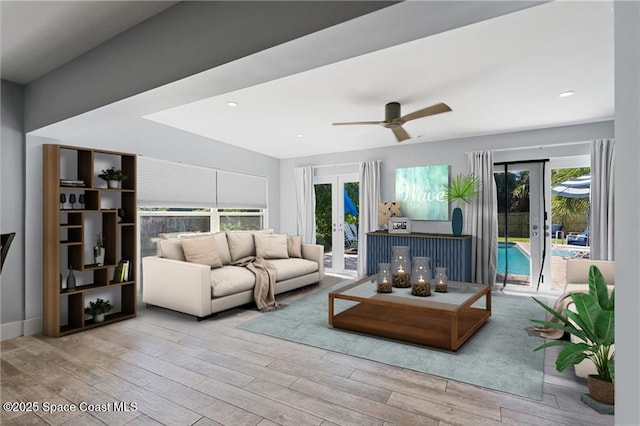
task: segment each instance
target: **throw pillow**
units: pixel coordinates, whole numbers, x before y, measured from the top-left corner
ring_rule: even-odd
[[[289,257],[288,252],[287,236],[279,234],[262,234],[256,233],[254,235],[256,250],[256,256],[266,259],[280,259]]]
[[[289,257],[302,258],[302,241],[301,236],[287,236],[287,241],[288,253]]]
[[[160,246],[161,252],[162,257],[165,258],[174,260],[185,261],[185,259],[181,243],[181,241],[177,239],[164,239],[157,242]]]
[[[181,239],[182,248],[187,262],[202,264],[207,265],[213,268],[219,268],[223,266],[216,248],[215,237],[213,236],[206,237]]]
[[[226,232],[220,232],[213,235],[216,243],[216,248],[220,256],[221,261],[223,265],[227,265],[231,263],[231,256],[227,239]]]
[[[249,232],[227,232],[227,239],[232,263],[240,259],[250,256],[255,256],[255,246],[253,233]]]

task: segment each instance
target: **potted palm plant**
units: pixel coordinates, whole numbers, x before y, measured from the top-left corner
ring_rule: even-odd
[[[614,401],[614,388],[615,376],[614,372],[615,352],[613,346],[615,342],[615,290],[609,294],[606,282],[600,271],[596,266],[592,265],[589,270],[589,293],[583,294],[570,294],[575,306],[575,312],[566,308],[562,313],[557,311],[535,298],[533,299],[551,315],[554,321],[542,320],[531,320],[534,322],[569,333],[579,338],[577,342],[562,340],[555,340],[542,345],[533,350],[539,350],[547,347],[560,345],[565,347],[560,351],[556,360],[556,369],[560,372],[564,371],[568,366],[577,364],[586,359],[590,359],[596,367],[597,375],[590,375],[588,379],[589,393],[592,398],[598,401],[613,405]]]
[[[452,217],[452,227],[453,235],[458,236],[462,235],[463,225],[463,218],[462,211],[460,207],[460,202],[469,203],[473,197],[477,196],[480,192],[481,182],[475,175],[471,174],[466,175],[460,174],[451,179],[449,185],[444,187],[444,199],[450,203],[456,201],[456,206],[453,210]]]
[[[108,188],[112,188],[114,189],[121,188],[122,181],[126,180],[127,176],[119,169],[115,169],[115,167],[110,167],[112,168],[102,170],[98,177],[101,179],[106,181]]]
[[[108,300],[106,301],[98,297],[95,302],[90,300],[88,308],[87,306],[84,311],[85,313],[93,316],[93,321],[97,323],[99,322],[103,322],[105,318],[105,314],[109,312],[113,307]]]

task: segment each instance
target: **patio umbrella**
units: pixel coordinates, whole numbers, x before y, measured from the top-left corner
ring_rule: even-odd
[[[350,214],[354,216],[358,216],[358,212],[353,202],[345,189],[344,192],[344,213],[346,214]]]
[[[552,187],[552,194],[568,198],[588,198],[590,194],[590,189],[591,175],[584,175],[557,184]]]

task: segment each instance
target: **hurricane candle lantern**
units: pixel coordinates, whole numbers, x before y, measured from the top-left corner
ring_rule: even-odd
[[[413,267],[411,277],[411,286],[413,295],[424,297],[429,296],[431,293],[430,285],[431,273],[429,265],[430,259],[429,257],[413,257]]]
[[[435,267],[435,276],[434,280],[435,284],[435,291],[444,293],[448,291],[448,286],[447,267]]]
[[[388,263],[378,263],[377,286],[377,292],[382,293],[392,293],[392,288],[391,265]]]
[[[411,286],[410,281],[411,264],[409,255],[410,251],[410,246],[392,246],[392,260],[391,264],[392,278],[392,283],[393,287],[402,288],[407,288]]]

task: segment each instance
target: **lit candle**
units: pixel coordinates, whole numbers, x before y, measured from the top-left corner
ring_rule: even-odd
[[[398,274],[404,274],[404,270],[401,264],[398,268]]]
[[[382,283],[388,283],[386,275],[384,278],[383,276],[383,280]]]
[[[418,283],[424,284],[425,281],[424,280],[423,276],[421,275],[420,274],[418,281]]]

